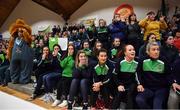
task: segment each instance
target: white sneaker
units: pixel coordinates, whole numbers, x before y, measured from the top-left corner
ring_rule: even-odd
[[[54,101],[50,95],[48,94],[46,98],[43,100],[47,103],[49,103]]]
[[[53,100],[54,102],[56,99],[56,95],[53,93],[49,93],[50,96]]]
[[[43,96],[39,98],[39,99],[43,101],[44,100],[46,99],[47,95],[48,94],[44,94]]]
[[[60,107],[64,107],[68,105],[68,104],[67,100],[63,100],[61,104],[57,105]]]
[[[58,103],[59,105],[61,101],[56,99],[52,105],[50,106],[54,107],[58,105]]]

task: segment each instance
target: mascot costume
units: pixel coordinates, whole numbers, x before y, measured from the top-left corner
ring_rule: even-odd
[[[8,58],[10,61],[10,74],[12,82],[12,83],[16,83],[25,84],[29,83],[31,79],[31,75],[33,66],[33,51],[31,47],[32,40],[31,37],[31,27],[25,23],[26,22],[22,19],[17,19],[16,22],[11,25],[9,29],[10,35],[11,35],[10,38],[8,49]]]

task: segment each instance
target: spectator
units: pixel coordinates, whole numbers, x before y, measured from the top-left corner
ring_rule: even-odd
[[[70,44],[68,46],[68,52],[65,58],[60,61],[60,64],[63,70],[61,76],[60,80],[58,81],[57,88],[57,95],[56,99],[52,105],[53,107],[58,105],[59,107],[63,107],[67,106],[68,102],[67,103],[67,99],[69,92],[72,79],[72,74],[74,66],[74,60],[75,50],[74,45]]]
[[[150,33],[154,33],[157,38],[155,39],[158,41],[162,40],[161,39],[161,36],[159,31],[162,29],[165,30],[167,27],[167,25],[164,19],[166,17],[162,16],[158,19],[160,19],[158,22],[155,18],[155,12],[151,11],[147,13],[147,17],[143,19],[139,22],[140,27],[144,29],[145,29],[144,36],[144,41],[148,40],[147,39],[147,37]]]
[[[160,48],[157,42],[151,42],[147,44],[146,51],[148,55],[147,57],[141,58],[138,64],[137,72],[138,80],[138,85],[137,87],[138,93],[136,97],[136,102],[139,108],[142,109],[151,109],[149,108],[156,109],[163,109],[166,103],[166,101],[168,97],[168,93],[169,87],[167,78],[169,75],[170,71],[170,67],[167,61],[161,56],[160,55]],[[152,99],[152,107],[150,103],[147,102],[151,102]]]
[[[139,53],[139,49],[141,45],[142,40],[141,42],[142,38],[141,40],[141,30],[140,26],[139,26],[137,21],[136,14],[135,15],[134,13],[130,15],[128,20],[127,29],[127,43],[133,45],[135,49],[136,53],[137,51],[136,56],[137,56],[138,51]]]
[[[105,49],[101,49],[101,51],[100,49],[97,55],[98,61],[95,65],[94,65],[92,69],[93,77],[92,93],[91,98],[91,105],[92,109],[95,109],[96,107],[96,102],[98,98],[98,97],[99,92],[102,96],[103,100],[105,103],[105,108],[109,108],[110,94],[111,87],[109,86],[112,86],[110,82],[110,81],[112,77],[113,65],[112,63],[108,61],[108,57],[107,52]],[[99,109],[98,107],[97,109]]]
[[[134,98],[136,87],[136,83],[135,74],[137,67],[138,63],[136,58],[135,60],[135,51],[133,46],[131,45],[126,45],[124,48],[124,54],[125,56],[120,59],[118,63],[116,63],[115,71],[113,77],[114,82],[115,80],[116,86],[118,91],[116,96],[114,97],[112,107],[110,108],[114,109],[118,109],[120,105],[120,102],[125,101],[127,103],[126,108],[129,109],[133,109],[134,102]]]
[[[113,40],[115,38],[120,38],[120,39],[124,44],[126,40],[127,27],[126,23],[125,18],[118,14],[115,14],[113,20],[113,22],[108,26],[111,36],[111,40]]]
[[[88,109],[88,93],[90,85],[92,75],[91,71],[91,67],[89,63],[88,62],[88,58],[84,51],[80,50],[79,50],[76,56],[75,65],[75,69],[73,71],[73,77],[70,88],[69,95],[68,105],[68,109],[72,109],[74,98],[77,93],[78,90],[79,92],[79,87],[83,98],[83,109]]]

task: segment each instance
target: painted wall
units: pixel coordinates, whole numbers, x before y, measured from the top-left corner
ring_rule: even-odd
[[[147,12],[148,12],[151,10],[156,12],[160,9],[161,5],[161,0],[88,0],[85,4],[76,11],[71,17],[69,21],[71,23],[78,23],[83,20],[85,19],[92,18],[96,18],[96,25],[98,20],[99,19],[104,18],[107,22],[107,24],[111,23],[113,16],[114,10],[119,6],[122,4],[128,4],[132,6],[133,6],[134,10],[135,14],[136,13],[138,20],[139,20],[145,17]],[[166,0],[170,2],[171,1],[170,7],[169,7],[171,12],[169,13],[172,13],[172,11],[175,5],[180,4],[180,0]]]
[[[4,38],[9,38],[9,32],[7,31],[10,25],[18,18],[24,18],[27,24],[29,24],[32,28],[32,34],[37,34],[39,28],[45,27],[51,25],[51,29],[53,25],[57,25],[58,24],[62,26],[65,23],[61,16],[39,5],[31,0],[21,0],[20,2],[10,15],[6,21],[4,23],[0,29],[0,32],[2,32]]]
[[[167,0],[169,9],[169,13],[168,13],[170,18],[171,17],[172,17],[175,12],[175,7],[178,6],[179,8],[179,14],[180,12],[180,0]]]

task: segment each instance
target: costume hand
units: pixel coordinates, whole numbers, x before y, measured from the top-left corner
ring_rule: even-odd
[[[176,83],[174,83],[173,82],[172,87],[175,92],[178,90],[180,90],[180,85]]]
[[[144,91],[144,87],[142,85],[138,85],[137,88],[138,93],[139,92],[143,92]]]
[[[125,91],[125,89],[123,85],[119,85],[118,87],[118,91],[123,92]]]

